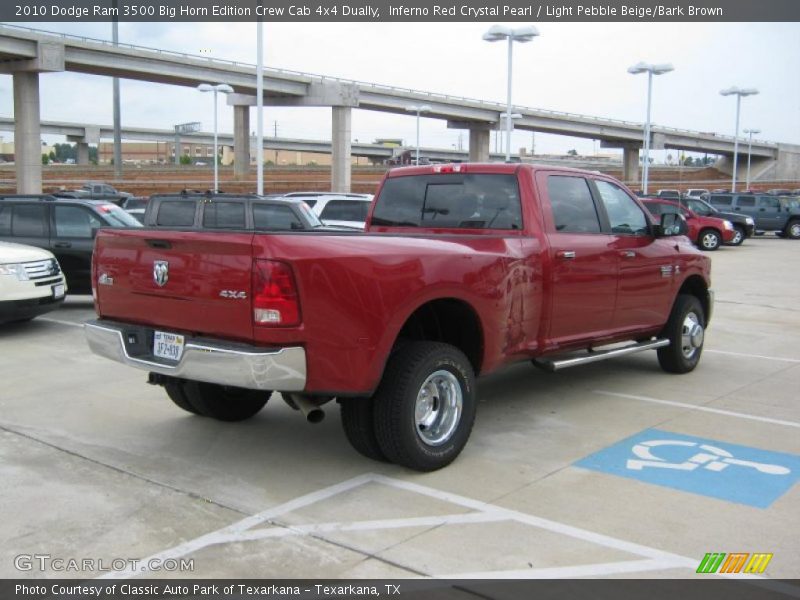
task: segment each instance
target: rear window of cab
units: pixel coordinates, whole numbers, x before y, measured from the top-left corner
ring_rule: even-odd
[[[375,206],[371,222],[373,226],[441,228],[466,229],[492,229],[521,230],[523,225],[519,190],[516,175],[498,174],[453,173],[390,177],[385,181]]]

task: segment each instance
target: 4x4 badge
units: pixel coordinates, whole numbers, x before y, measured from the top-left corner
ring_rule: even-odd
[[[153,268],[153,277],[154,281],[159,287],[163,287],[168,282],[169,276],[169,266],[167,261],[155,260]]]

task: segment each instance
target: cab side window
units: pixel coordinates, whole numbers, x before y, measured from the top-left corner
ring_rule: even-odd
[[[594,180],[610,222],[612,233],[626,235],[649,235],[649,226],[645,214],[632,198],[621,188],[611,183],[600,180]]]
[[[93,234],[93,230],[102,226],[101,222],[87,210],[74,206],[55,206],[55,222],[56,236],[64,238],[91,238]]]
[[[45,207],[31,204],[19,204],[12,207],[11,228],[11,235],[22,237],[43,237],[46,235],[45,212]]]
[[[778,211],[780,208],[780,202],[778,198],[773,196],[759,196],[757,201],[758,203],[758,207],[766,209],[772,212]]]
[[[601,233],[601,227],[599,217],[587,182],[583,177],[560,176],[548,176],[547,182],[548,190],[553,216],[556,231],[562,233]]]

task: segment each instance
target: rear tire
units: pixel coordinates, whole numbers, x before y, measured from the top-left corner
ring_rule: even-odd
[[[691,295],[682,294],[677,297],[668,321],[659,337],[670,339],[670,345],[657,349],[657,355],[660,366],[665,372],[682,374],[694,370],[699,362],[704,342],[705,317],[702,305],[696,297]]]
[[[386,456],[382,451],[375,432],[374,415],[374,401],[370,398],[343,398],[338,400],[341,408],[340,412],[343,430],[352,447],[363,456],[381,462],[389,462]]]
[[[795,219],[789,222],[787,226],[785,231],[785,235],[791,239],[800,239],[800,220]]]
[[[734,246],[738,246],[742,244],[746,238],[746,233],[743,227],[738,225],[734,225],[734,236],[730,243],[730,245]]]
[[[259,412],[267,402],[270,396],[271,392],[193,381],[185,381],[182,386],[184,395],[197,414],[222,421],[231,422],[246,420]]]
[[[388,460],[418,471],[432,471],[448,465],[459,455],[469,438],[475,417],[477,401],[473,368],[463,352],[447,343],[426,342],[409,342],[395,351],[390,357],[382,380],[373,398],[375,435],[381,450]]]
[[[719,232],[713,229],[706,229],[701,231],[698,237],[697,244],[700,249],[706,251],[716,251],[721,245],[722,238]]]
[[[165,383],[163,387],[171,401],[180,408],[186,411],[196,415],[200,414],[196,408],[191,404],[184,391],[183,386],[185,382],[181,381],[173,381],[175,382]]]

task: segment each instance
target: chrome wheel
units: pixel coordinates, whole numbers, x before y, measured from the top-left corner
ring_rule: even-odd
[[[702,347],[704,339],[704,330],[698,316],[693,312],[689,312],[684,319],[682,328],[681,339],[681,348],[683,355],[686,359],[691,359],[698,351]]]
[[[717,248],[720,243],[720,239],[718,235],[714,232],[708,231],[703,234],[701,238],[701,245],[704,249],[709,250],[713,250]]]
[[[454,374],[446,370],[439,370],[429,375],[422,385],[418,393],[415,405],[415,418],[417,434],[426,445],[433,446],[438,446],[448,441],[456,429],[460,420],[463,409],[463,397],[461,387],[458,380]]]
[[[738,245],[742,243],[743,241],[744,235],[740,228],[736,228],[734,234],[734,236],[731,242],[734,245]]]
[[[796,223],[792,223],[789,229],[789,235],[794,238],[800,238],[800,223],[798,222],[794,222]]]

